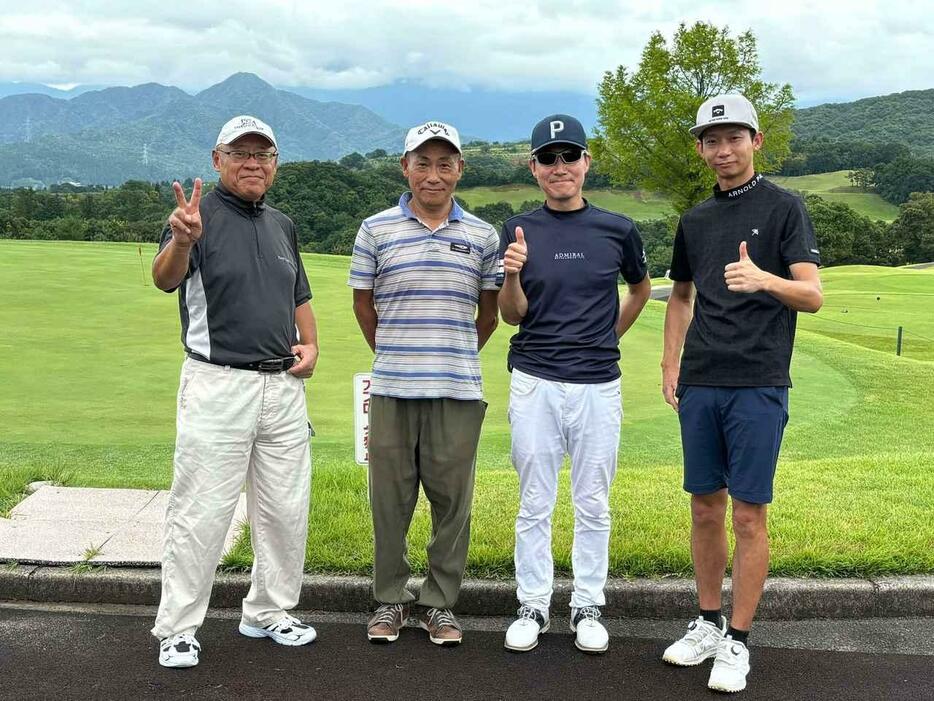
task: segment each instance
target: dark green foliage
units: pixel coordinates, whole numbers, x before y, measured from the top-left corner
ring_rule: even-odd
[[[899,216],[891,227],[891,238],[901,249],[906,262],[929,262],[934,261],[934,193],[912,193],[907,201],[901,207]]]
[[[797,139],[804,141],[823,139],[831,141],[855,141],[880,144],[900,143],[910,147],[912,154],[934,156],[934,89],[910,91],[838,104],[827,104],[796,111],[792,129]]]
[[[782,165],[781,174],[787,176],[794,176],[850,169],[870,168],[893,161],[900,157],[908,156],[910,152],[908,146],[898,143],[873,143],[861,141],[845,140],[835,141],[825,138],[816,139],[797,139],[792,142],[792,153]]]
[[[493,226],[499,232],[504,222],[515,214],[515,212],[509,203],[501,201],[480,206],[474,209],[472,213]]]
[[[890,234],[890,227],[883,222],[871,220],[844,204],[827,201],[815,195],[805,195],[805,204],[812,221],[821,253],[821,261],[824,266],[856,264],[893,265],[901,263],[900,253]]]
[[[916,158],[903,156],[887,164],[882,165],[874,169],[873,177],[875,188],[879,195],[888,201],[897,204],[906,202],[912,192],[934,192],[934,158]]]

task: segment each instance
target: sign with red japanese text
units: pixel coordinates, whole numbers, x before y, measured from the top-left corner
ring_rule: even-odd
[[[358,373],[353,376],[354,418],[355,450],[355,461],[361,465],[368,465],[368,436],[371,376],[367,373]]]

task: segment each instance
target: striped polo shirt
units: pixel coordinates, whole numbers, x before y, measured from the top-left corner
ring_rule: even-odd
[[[466,212],[455,201],[447,222],[433,231],[419,220],[409,207],[411,192],[405,192],[398,205],[366,219],[359,228],[354,245],[348,285],[357,289],[372,289],[378,317],[376,333],[376,354],[373,367],[371,393],[398,398],[450,398],[464,400],[482,399],[482,386],[475,321],[477,303],[482,290],[497,290],[498,235],[489,224]]]

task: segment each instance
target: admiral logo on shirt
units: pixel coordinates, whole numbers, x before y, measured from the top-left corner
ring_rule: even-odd
[[[556,260],[586,260],[585,255],[581,252],[556,252],[554,258]]]

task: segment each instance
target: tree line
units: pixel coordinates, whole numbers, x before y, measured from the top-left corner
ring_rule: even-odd
[[[64,186],[48,192],[25,189],[0,192],[0,237],[22,239],[155,242],[159,237],[166,217],[176,204],[170,183],[149,183],[130,181],[116,188],[79,188]],[[361,220],[396,203],[406,186],[397,163],[387,162],[377,166],[354,169],[336,162],[308,162],[283,164],[267,200],[290,216],[296,222],[303,251],[349,255]],[[805,202],[815,227],[824,265],[861,264],[896,265],[934,260],[934,192],[912,194],[901,204],[899,218],[889,224],[860,215],[845,204],[828,202],[815,195],[806,195]],[[663,276],[669,264],[677,216],[637,222],[644,241],[652,276]],[[471,210],[498,229],[513,214],[541,206],[541,200],[529,200],[515,208],[507,202],[495,202]],[[190,191],[190,180],[184,186]]]

